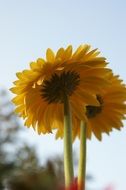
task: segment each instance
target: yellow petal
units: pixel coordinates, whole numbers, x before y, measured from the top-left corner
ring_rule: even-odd
[[[101,133],[102,135],[101,131],[102,132],[100,128],[100,126],[99,128],[97,123],[93,123],[90,125],[94,134],[99,141],[103,140],[102,139]]]
[[[78,90],[74,93],[76,99],[80,99],[84,104],[89,105],[100,106],[99,103],[94,95],[91,94],[82,89]]]
[[[69,60],[72,54],[72,46],[70,44],[70,47],[69,45],[65,51],[64,56],[65,54],[65,60]]]
[[[84,47],[81,49],[80,47],[80,51],[79,49],[78,53],[76,53],[73,57],[73,58],[78,60],[83,59],[84,59],[85,55],[90,48],[90,46],[89,45],[85,45],[81,47]]]
[[[84,49],[84,45],[80,45],[74,53],[72,57],[73,59],[76,58],[79,53]]]
[[[55,55],[53,51],[49,48],[48,48],[46,52],[46,59],[47,61],[52,63],[52,61],[53,63],[55,59]]]
[[[12,102],[16,104],[17,105],[22,104],[24,101],[24,94],[21,94],[12,99]]]
[[[60,48],[57,53],[56,55],[56,59],[60,58],[61,60],[63,58],[65,50],[63,49],[65,48]]]

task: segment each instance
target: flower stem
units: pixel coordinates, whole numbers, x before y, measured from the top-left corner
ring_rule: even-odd
[[[65,185],[67,189],[71,184],[72,183],[74,178],[73,165],[72,144],[72,125],[70,109],[69,101],[67,97],[67,95],[64,99],[64,169],[65,181]]]
[[[81,120],[80,131],[80,151],[79,164],[78,179],[78,190],[85,190],[85,186],[86,172],[86,124],[82,121]]]

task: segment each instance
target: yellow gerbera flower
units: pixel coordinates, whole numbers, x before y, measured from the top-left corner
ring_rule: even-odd
[[[104,132],[108,134],[112,131],[113,128],[120,130],[123,126],[122,120],[125,119],[126,109],[126,88],[125,86],[119,78],[118,76],[112,76],[112,74],[109,78],[110,82],[111,80],[111,85],[103,90],[102,93],[96,95],[98,102],[99,100],[100,105],[99,107],[90,105],[86,106],[86,114],[88,118],[87,123],[87,125],[88,137],[91,138],[91,133],[93,132],[96,137],[100,140],[102,139],[102,133]]]
[[[78,126],[78,120],[86,120],[85,114],[84,105],[89,105],[98,106],[99,102],[96,97],[95,94],[101,93],[106,86],[108,86],[108,82],[106,79],[110,73],[110,70],[105,67],[107,63],[103,57],[98,57],[99,52],[95,49],[96,50],[89,51],[90,47],[89,45],[81,45],[72,55],[72,46],[68,46],[66,49],[60,48],[56,54],[50,49],[47,50],[46,55],[46,60],[40,58],[35,62],[31,62],[29,70],[25,70],[22,72],[17,73],[18,80],[14,82],[15,87],[11,88],[11,91],[17,95],[13,100],[13,101],[17,107],[15,111],[22,117],[25,119],[25,125],[28,127],[32,126],[35,129],[37,129],[38,133],[49,133],[55,128],[59,130],[56,137],[61,136],[63,129],[63,108],[64,96],[69,96],[69,100],[71,107],[72,112],[73,126]]]

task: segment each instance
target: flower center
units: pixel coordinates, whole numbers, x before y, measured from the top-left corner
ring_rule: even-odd
[[[89,119],[94,117],[98,114],[101,113],[103,106],[103,100],[101,96],[100,95],[96,95],[96,97],[100,104],[100,106],[92,106],[90,105],[86,106],[86,114]]]
[[[49,80],[45,80],[42,85],[41,92],[41,96],[49,103],[63,103],[64,101],[64,96],[71,96],[75,90],[78,85],[79,85],[80,79],[79,74],[73,71],[69,71],[65,72],[65,70],[63,73],[59,74],[54,73]]]

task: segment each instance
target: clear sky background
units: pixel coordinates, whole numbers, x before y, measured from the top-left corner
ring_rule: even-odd
[[[12,81],[16,80],[15,73],[28,68],[29,62],[35,60],[39,57],[44,56],[46,49],[50,47],[55,50],[62,46],[65,47],[69,44],[72,44],[74,48],[83,43],[91,44],[95,48],[99,48],[103,56],[107,57],[107,58],[110,63],[109,67],[113,69],[114,73],[119,74],[124,80],[126,83],[126,61],[125,57],[126,53],[126,0],[55,0],[10,0],[0,0],[0,86],[8,88],[12,87]],[[117,190],[126,190],[126,127],[121,132],[115,131],[109,137],[105,135],[103,137],[103,141],[99,142],[94,138],[90,141],[88,141],[87,171],[95,176],[95,180],[92,185],[95,190],[97,186],[99,188],[107,184],[114,184]],[[42,161],[46,158],[62,152],[63,150],[63,145],[61,140],[55,141],[54,136],[39,136],[30,129],[27,129],[28,138],[31,143],[37,143],[37,150],[41,156]],[[79,142],[77,140],[74,144],[74,149],[78,151]]]

